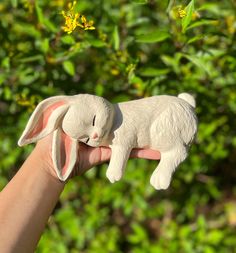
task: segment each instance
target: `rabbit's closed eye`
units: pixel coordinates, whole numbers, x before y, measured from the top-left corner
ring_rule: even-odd
[[[96,116],[95,114],[93,118],[92,126],[95,126],[95,122]]]

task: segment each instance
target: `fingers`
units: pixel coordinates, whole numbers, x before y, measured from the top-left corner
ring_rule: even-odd
[[[101,163],[104,162],[109,161],[111,156],[111,149],[108,147],[100,147],[101,157],[100,156],[101,160],[100,159]]]
[[[155,150],[149,149],[134,149],[131,151],[130,158],[142,158],[152,160],[158,160],[162,157],[161,156],[160,152]],[[100,147],[101,155],[100,163],[110,160],[111,153],[111,149],[107,147]]]
[[[111,156],[111,149],[108,147],[103,147],[93,148],[83,144],[82,155],[81,153],[81,158],[87,161],[87,165],[92,167],[93,166],[109,161]],[[153,160],[159,160],[161,157],[160,152],[154,150],[148,149],[133,149],[130,154],[130,158],[141,158]]]
[[[101,164],[109,160],[111,155],[111,149],[107,147],[99,147],[95,148],[88,146],[85,144],[81,143],[80,145],[79,152],[78,160],[79,174],[81,174],[93,167],[97,165]]]
[[[150,149],[133,149],[131,152],[131,153],[130,157],[133,158],[142,158],[152,160],[158,160],[162,157],[161,156],[160,152]]]
[[[88,146],[85,144],[81,143],[80,145],[79,152],[79,157],[77,173],[82,174],[86,171],[95,166],[101,164],[110,160],[112,150],[108,147],[99,147],[95,148]],[[153,160],[159,160],[161,157],[160,152],[154,150],[148,149],[133,149],[130,154],[130,158],[141,158]]]

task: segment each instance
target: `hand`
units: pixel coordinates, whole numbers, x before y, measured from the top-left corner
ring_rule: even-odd
[[[78,156],[78,160],[76,165],[70,177],[73,177],[82,174],[91,168],[97,165],[101,164],[110,160],[111,154],[111,149],[108,147],[96,147],[98,148],[91,147],[80,142],[79,147]],[[55,172],[51,156],[51,152],[52,134],[51,134],[46,137],[40,140],[37,144],[35,149],[38,153],[39,158],[45,166],[44,166],[47,170],[52,176],[57,178],[56,172]],[[130,155],[130,158],[141,158],[153,160],[160,160],[160,152],[149,149],[133,149]]]
[[[74,177],[75,175],[79,175],[85,172],[89,169],[99,164],[101,164],[110,160],[111,154],[111,149],[108,147],[96,147],[98,148],[91,147],[80,142],[79,148],[78,167],[77,165],[73,172]],[[149,149],[133,149],[130,155],[130,158],[142,158],[154,160],[159,160],[160,158],[160,152]]]

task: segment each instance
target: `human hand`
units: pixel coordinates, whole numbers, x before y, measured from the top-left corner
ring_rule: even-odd
[[[101,164],[110,160],[111,154],[111,149],[108,147],[91,147],[83,143],[80,143],[79,146],[77,163],[70,176],[70,178],[82,174],[91,168],[97,165]],[[35,148],[38,153],[39,160],[44,164],[47,171],[54,177],[58,178],[54,169],[54,168],[51,156],[52,133],[44,138],[37,142],[37,144]],[[160,152],[149,149],[133,149],[130,155],[130,158],[141,158],[153,160],[159,160],[161,156],[160,157]]]
[[[91,168],[97,165],[101,164],[110,160],[111,154],[111,149],[108,147],[98,147],[94,148],[84,144],[85,143],[80,143],[79,148],[78,162],[76,168],[75,167],[72,174],[75,175],[73,176],[79,175],[85,172]],[[160,158],[160,152],[149,149],[133,149],[130,155],[130,158],[143,158],[153,160],[159,160]]]

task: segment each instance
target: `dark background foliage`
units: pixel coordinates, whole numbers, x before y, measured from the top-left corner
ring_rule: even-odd
[[[62,30],[64,19],[60,12],[67,9],[67,2],[62,0],[13,0],[0,2],[0,151],[0,188],[4,187],[20,166],[31,150],[32,146],[20,148],[16,144],[30,114],[38,102],[47,97],[62,94],[90,93],[103,96],[113,102],[123,101],[161,94],[176,95],[181,92],[191,92],[197,100],[197,113],[199,120],[199,132],[189,156],[175,174],[170,187],[167,191],[156,191],[149,185],[149,179],[157,162],[135,159],[129,161],[124,178],[116,184],[110,184],[105,176],[107,164],[94,168],[85,175],[69,182],[63,193],[38,247],[37,252],[97,252],[130,252],[134,253],[155,252],[235,252],[236,200],[235,196],[236,162],[236,137],[235,133],[236,95],[235,83],[236,77],[236,31],[235,0],[212,1],[202,0],[191,1],[105,0],[90,1],[80,0],[76,6],[76,10],[85,15],[88,20],[93,20],[96,30],[86,31],[78,28],[69,35]]]

